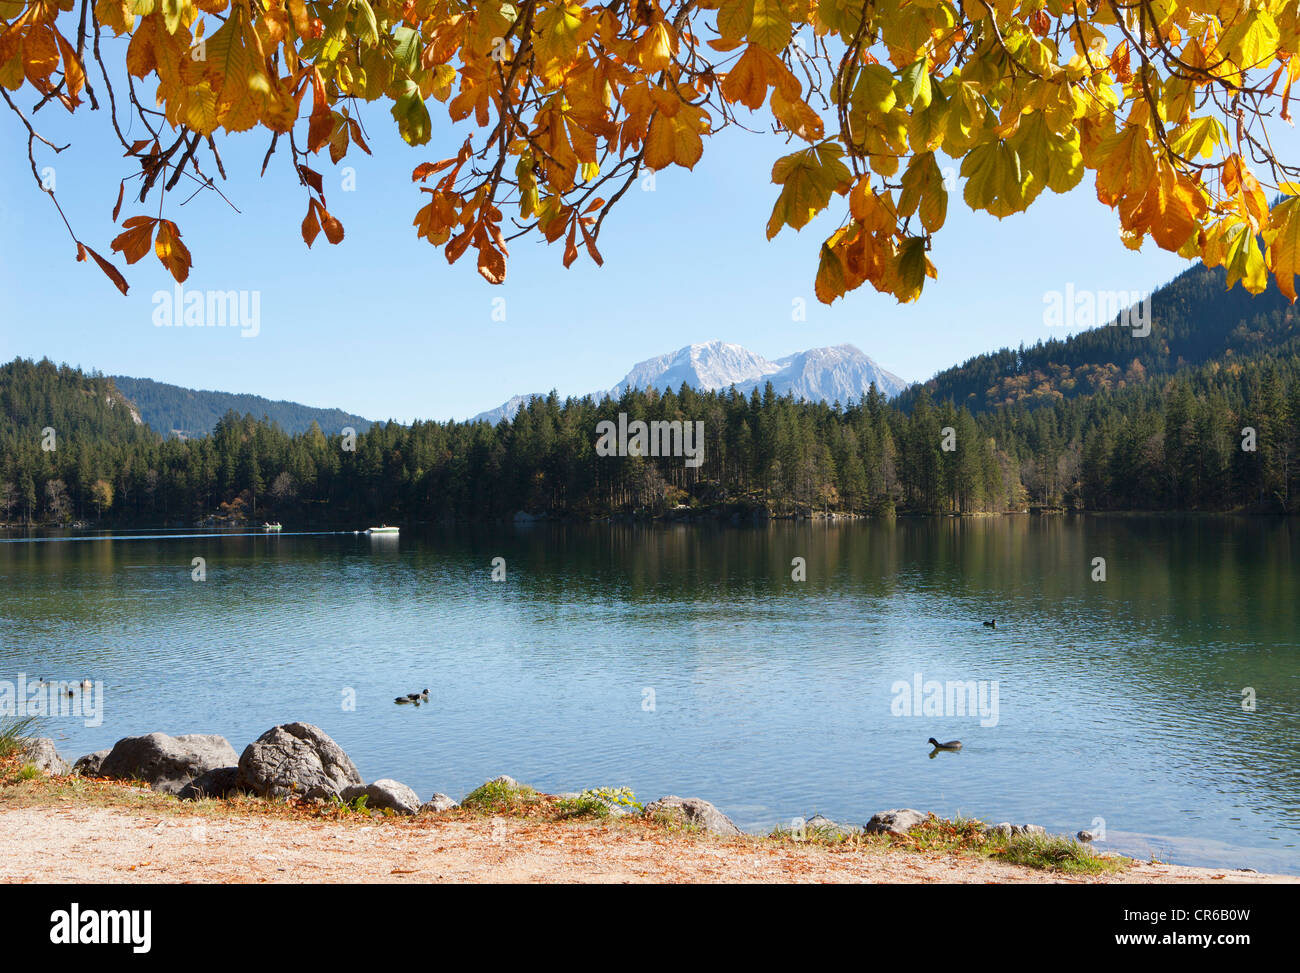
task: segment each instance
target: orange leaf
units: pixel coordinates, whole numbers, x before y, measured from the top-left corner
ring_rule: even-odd
[[[101,269],[121,292],[125,296],[128,291],[128,284],[121,272],[112,264],[91,248],[78,242],[78,261],[84,261],[87,253],[92,257]]]
[[[157,220],[151,217],[135,216],[127,219],[123,225],[126,229],[112,241],[111,247],[114,251],[122,252],[128,263],[133,264],[141,259],[148,251],[153,240],[153,229]]]
[[[178,283],[187,280],[192,261],[190,253],[180,239],[180,231],[174,222],[167,220],[159,220],[157,236],[154,245],[156,255]]]
[[[316,202],[313,200],[309,202],[307,214],[302,222],[301,229],[302,237],[310,249],[321,228],[316,215]]]
[[[328,213],[323,206],[319,208],[322,228],[329,243],[336,245],[344,239],[344,228],[341,222]]]

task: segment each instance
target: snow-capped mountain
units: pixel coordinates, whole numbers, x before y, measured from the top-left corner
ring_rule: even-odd
[[[606,392],[594,393],[597,400],[607,394],[614,399],[630,388],[678,389],[683,383],[703,391],[725,390],[733,386],[746,394],[771,382],[777,395],[792,393],[798,399],[846,403],[863,399],[872,383],[888,398],[907,388],[908,382],[885,370],[853,344],[811,349],[771,361],[739,345],[718,341],[695,344],[636,364],[623,379]],[[498,408],[473,417],[494,423],[511,417],[534,396],[515,396]]]
[[[736,344],[713,341],[693,345],[641,362],[634,366],[624,378],[610,390],[611,397],[618,397],[628,388],[679,388],[683,382],[702,391],[715,391],[756,381],[779,371],[780,366]]]
[[[545,398],[547,393],[529,393],[531,394],[513,396],[499,407],[476,415],[471,421],[487,421],[494,425],[504,419],[512,419],[516,413],[534,397]]]

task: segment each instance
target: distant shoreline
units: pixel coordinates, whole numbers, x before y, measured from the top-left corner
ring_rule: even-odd
[[[900,520],[975,520],[1006,517],[1194,518],[1233,518],[1294,520],[1300,515],[1275,511],[1239,510],[1070,510],[1045,508],[1020,510],[931,513],[916,511],[898,511],[888,514],[819,511],[794,514],[704,510],[646,515],[629,513],[595,516],[518,512],[511,518],[485,520],[471,519],[404,520],[396,517],[374,518],[407,529],[442,528],[460,526],[529,526],[543,524],[562,526],[604,525],[627,526],[661,525],[758,527],[779,523],[809,523],[838,524]],[[0,523],[0,531],[73,531],[98,532],[151,530],[156,531],[262,531],[262,522],[185,524],[127,521],[108,524],[84,522],[77,524],[29,523]],[[285,532],[365,533],[365,527],[355,526],[361,521],[296,521],[288,517]]]

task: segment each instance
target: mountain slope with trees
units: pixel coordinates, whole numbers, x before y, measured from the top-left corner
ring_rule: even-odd
[[[902,393],[897,404],[909,409],[923,386],[935,401],[947,400],[977,411],[1022,403],[1038,405],[1124,387],[1212,362],[1300,352],[1300,320],[1295,309],[1274,286],[1254,297],[1238,286],[1227,290],[1224,270],[1197,264],[1150,295],[1151,333],[1142,338],[1114,321],[1069,337],[978,355]]]
[[[238,523],[268,515],[299,526],[355,526],[360,523],[506,519],[518,512],[580,518],[677,512],[682,506],[699,512],[804,515],[820,510],[865,514],[998,512],[1036,507],[1099,510],[1233,510],[1300,513],[1300,356],[1291,354],[1202,365],[1170,377],[1031,408],[1025,401],[976,414],[920,391],[906,412],[873,391],[860,403],[841,407],[763,393],[630,390],[617,399],[534,399],[509,422],[376,424],[352,441],[314,428],[295,436],[262,419],[228,413],[208,437],[164,440],[113,404],[110,381],[46,363],[15,362],[0,368],[0,400],[13,420],[0,435],[0,514],[7,522],[64,522],[92,516],[107,524]],[[682,457],[598,456],[597,424],[621,414],[647,421],[702,421],[705,453],[698,469],[686,466]],[[56,450],[41,449],[41,428],[66,422]]]
[[[286,401],[275,401],[254,395],[190,389],[147,379],[113,376],[112,380],[118,389],[136,405],[145,423],[164,435],[193,438],[211,433],[222,416],[231,411],[265,417],[291,434],[306,433],[315,422],[323,429],[338,431],[350,426],[360,432],[369,428],[372,421],[336,408],[319,408]]]

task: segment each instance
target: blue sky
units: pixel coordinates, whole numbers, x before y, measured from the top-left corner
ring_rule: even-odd
[[[321,236],[309,252],[298,233],[307,202],[282,151],[258,178],[268,138],[244,135],[225,139],[226,194],[242,212],[236,214],[215,193],[203,193],[182,207],[183,183],[170,195],[164,214],[178,223],[195,260],[186,288],[260,291],[261,334],[245,340],[233,329],[155,328],[152,295],[174,283],[152,255],[125,270],[132,290],[123,298],[94,267],[75,263],[75,249],[52,204],[34,185],[25,155],[26,135],[8,110],[0,111],[0,254],[0,361],[21,355],[178,384],[338,407],[376,419],[465,418],[521,393],[556,388],[563,395],[609,388],[636,362],[694,342],[725,339],[772,358],[815,346],[852,343],[907,380],[919,380],[982,351],[1063,334],[1043,324],[1044,293],[1075,289],[1150,291],[1188,266],[1149,243],[1136,254],[1119,241],[1115,215],[1096,201],[1091,174],[1068,196],[1045,193],[1028,212],[1000,221],[968,210],[955,192],[932,256],[940,271],[917,303],[904,306],[865,287],[830,307],[817,304],[812,289],[819,243],[833,227],[828,217],[767,242],[764,227],[777,193],[769,178],[772,161],[790,150],[779,136],[730,131],[711,139],[694,173],[674,168],[657,175],[654,191],[630,190],[606,222],[600,243],[606,266],[598,269],[583,255],[570,271],[562,268],[561,249],[527,237],[513,242],[506,285],[492,288],[475,273],[472,253],[456,266],[416,235],[410,221],[423,202],[409,175],[416,163],[452,156],[466,134],[433,105],[434,140],[418,150],[403,144],[386,109],[376,102],[363,115],[374,157],[353,150],[337,169],[321,158],[330,210],[346,225],[345,242],[333,248]],[[118,179],[132,171],[109,135],[107,113],[79,110],[75,129],[53,104],[36,116],[43,135],[73,145],[61,154],[38,152],[38,164],[53,166],[59,201],[82,239],[109,256]],[[356,191],[342,192],[340,167],[355,166]],[[120,216],[157,212],[156,196],[146,208],[127,201]],[[507,321],[492,321],[493,298],[504,297]],[[791,320],[794,299],[807,301],[807,320]]]

